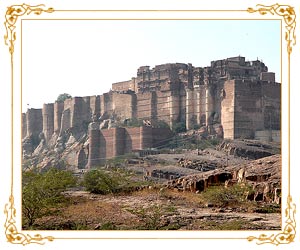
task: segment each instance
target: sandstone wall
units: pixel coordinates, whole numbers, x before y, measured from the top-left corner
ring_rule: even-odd
[[[123,155],[125,150],[125,141],[126,143],[125,136],[125,128],[114,128],[113,131],[113,155],[114,157],[119,155]]]
[[[92,116],[89,103],[89,98],[87,97],[75,97],[70,100],[72,100],[71,105],[71,127],[80,129],[84,127],[88,128],[87,127],[88,122],[91,120],[91,116]]]
[[[276,130],[280,129],[280,84],[267,82],[244,80],[231,80],[224,83],[225,96],[222,102],[222,111],[221,120],[224,131],[224,138],[234,139],[237,138],[255,138],[255,131],[261,131],[269,128]]]
[[[153,103],[153,106],[156,112],[156,119],[164,121],[171,126],[173,126],[172,125],[171,121],[177,119],[178,113],[178,104],[180,103],[176,103],[178,100],[177,96],[172,96],[172,95],[171,91],[163,92],[158,91],[156,97],[156,107]]]
[[[27,126],[26,113],[22,113],[22,118],[21,116],[22,121],[20,122],[22,122],[22,126],[21,137],[23,139],[26,137],[27,133]]]
[[[135,82],[135,78],[130,79],[132,80],[125,81],[114,83],[112,85],[112,90],[115,91],[121,92],[124,91],[124,92],[128,90],[136,91]]]
[[[153,128],[152,131],[152,147],[158,147],[163,146],[167,144],[168,144],[169,139],[171,139],[174,135],[172,131],[170,129],[166,128]]]
[[[235,80],[235,109],[234,128],[235,138],[254,138],[255,134],[255,130],[261,130],[264,128],[263,119],[264,114],[263,109],[264,104],[262,98],[262,86],[261,82],[255,81],[247,81]]]
[[[61,136],[65,131],[71,127],[71,122],[70,124],[72,113],[71,115],[71,111],[69,107],[68,109],[66,109],[62,112],[61,121],[61,126],[59,135]]]
[[[124,151],[125,155],[127,153],[133,152],[131,151],[137,149],[141,149],[140,146],[141,146],[140,139],[140,133],[141,131],[139,127],[135,127],[133,128],[126,128],[125,132],[125,140]]]
[[[89,150],[88,161],[88,165],[89,169],[91,167],[98,166],[100,163],[100,156],[101,158],[100,152],[100,148],[102,145],[101,146],[100,135],[99,124],[96,122],[94,122],[89,125]]]
[[[111,158],[128,153],[130,153],[134,150],[145,149],[159,146],[167,143],[167,141],[171,138],[173,134],[169,129],[163,128],[140,127],[128,128],[115,128],[99,130],[99,123],[91,123],[89,126],[89,137],[90,135],[89,144],[89,155],[88,168],[93,167],[105,162],[105,159]],[[81,157],[84,157],[83,153]]]
[[[201,117],[198,117],[200,126],[205,125],[206,117],[206,98],[205,100],[206,92],[205,87],[204,85],[200,85],[199,87],[200,95],[200,102],[199,100],[200,104],[200,111],[199,116]]]
[[[133,114],[133,111],[134,107],[132,106],[134,103],[133,99],[133,95],[129,94],[123,94],[115,92],[113,92],[112,95],[112,109],[115,114],[119,117],[123,119],[128,118],[132,118]]]
[[[61,127],[62,114],[64,109],[64,102],[55,102],[54,105],[54,132],[57,134],[59,134]]]
[[[268,82],[264,81],[263,83],[262,81],[262,98],[264,117],[263,116],[264,128],[267,129],[280,130],[281,126],[281,84],[277,83]]]
[[[98,95],[94,96],[91,96],[90,99],[90,109],[92,114],[100,115],[101,111],[100,106],[100,96]]]
[[[188,130],[193,129],[193,125],[194,125],[196,121],[194,117],[195,117],[197,110],[197,108],[194,102],[196,99],[196,93],[195,91],[190,89],[186,89],[186,123],[186,127]]]
[[[147,127],[141,126],[140,129],[140,139],[139,137],[140,143],[140,149],[142,149],[151,148],[153,144],[152,137],[152,129],[151,127]]]
[[[234,139],[235,134],[234,133],[234,123],[235,103],[235,82],[234,80],[230,80],[225,82],[224,87],[224,96],[221,105],[221,122],[223,126],[224,138],[227,139]]]
[[[152,100],[153,92],[147,92],[145,93],[137,93],[137,118],[140,119],[151,119],[153,110],[154,109]]]
[[[111,114],[113,110],[113,106],[111,105],[113,105],[112,92],[107,92],[109,93],[104,93],[104,94],[100,96],[100,105],[101,115],[102,115],[106,112],[110,114]]]
[[[100,140],[100,148],[104,147],[105,144],[105,150],[102,150],[103,155],[102,153],[100,156],[102,160],[102,158],[107,159],[112,158],[116,156],[114,150],[114,141],[115,143],[114,134],[114,129],[105,129],[100,131],[103,137],[100,138],[103,140]],[[105,151],[105,155],[104,153]]]
[[[42,111],[43,119],[43,131],[45,138],[46,142],[48,142],[51,138],[54,132],[54,104],[52,103],[48,104],[44,104],[43,107]]]
[[[26,115],[26,123],[27,127],[26,136],[28,137],[33,136],[34,138],[38,140],[38,137],[41,132],[42,132],[43,128],[43,122],[42,109],[28,109]]]

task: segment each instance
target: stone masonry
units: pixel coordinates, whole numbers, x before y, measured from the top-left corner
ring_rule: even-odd
[[[188,130],[202,128],[212,135],[221,128],[224,138],[232,139],[241,138],[254,138],[257,131],[280,131],[281,93],[281,84],[275,81],[275,74],[268,71],[267,65],[258,60],[246,62],[244,57],[239,56],[220,60],[212,61],[210,66],[204,67],[195,67],[191,64],[173,63],[158,65],[153,68],[146,66],[138,68],[137,75],[129,80],[112,84],[112,90],[101,95],[82,97],[75,97],[59,102],[44,104],[43,109],[28,109],[26,114],[22,114],[22,140],[28,143],[30,137],[37,145],[42,138],[46,144],[55,145],[57,139],[65,134],[74,134],[88,130],[88,124],[94,121],[90,128],[98,127],[89,132],[96,136],[96,140],[90,139],[90,149],[89,162],[93,161],[93,149],[102,158],[112,157],[128,152],[133,149],[141,149],[153,146],[140,139],[146,132],[139,131],[135,136],[139,137],[138,142],[132,138],[132,144],[139,143],[139,147],[131,147],[126,143],[117,143],[118,147],[111,147],[110,142],[106,140],[107,145],[105,150],[102,142],[106,135],[114,133],[113,140],[120,138],[129,138],[133,132],[128,128],[116,128],[108,133],[109,129],[100,131],[98,125],[100,117],[113,117],[120,122],[132,119],[147,120],[153,124],[162,120],[172,128],[179,122],[185,124]]]

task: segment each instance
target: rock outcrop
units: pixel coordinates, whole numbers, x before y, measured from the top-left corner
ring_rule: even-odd
[[[253,191],[251,196],[247,198],[255,200],[271,201],[275,203],[280,203],[281,179],[281,155],[274,155],[272,156],[266,157],[256,160],[251,161],[246,164],[227,167],[223,169],[218,169],[211,171],[204,172],[200,174],[189,175],[172,180],[168,182],[167,187],[172,189],[176,189],[180,191],[201,192],[213,185],[223,185],[227,187],[234,184],[244,185],[246,184],[252,187]]]

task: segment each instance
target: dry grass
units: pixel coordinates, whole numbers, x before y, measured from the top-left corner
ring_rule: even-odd
[[[34,229],[83,230],[138,230],[142,229],[157,230],[175,230],[179,229],[184,230],[240,230],[242,227],[246,229],[252,228],[255,229],[259,227],[263,228],[264,225],[255,225],[250,221],[252,217],[259,216],[252,213],[248,213],[249,218],[244,219],[238,215],[234,215],[230,213],[225,214],[226,209],[222,212],[218,212],[219,208],[204,208],[204,204],[206,200],[201,199],[202,195],[188,192],[182,192],[166,189],[146,189],[125,195],[93,195],[87,194],[79,196],[71,196],[70,201],[68,206],[60,209],[59,214],[40,218]],[[237,212],[244,212],[242,211],[233,210]]]

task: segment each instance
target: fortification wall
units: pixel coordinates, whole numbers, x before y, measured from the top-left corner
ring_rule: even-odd
[[[61,127],[62,114],[64,109],[64,102],[55,102],[54,105],[54,132],[57,134],[59,134]]]
[[[38,139],[39,134],[42,132],[43,128],[43,122],[42,109],[28,109],[26,115],[26,121],[27,129],[26,136],[28,137],[32,136],[36,139]]]
[[[151,148],[153,144],[152,137],[152,129],[151,127],[147,127],[141,126],[140,129],[140,139],[139,137],[140,145],[140,149],[142,149]]]
[[[97,118],[105,113],[109,115],[115,113],[118,118],[133,118],[165,121],[172,128],[176,122],[185,122],[188,129],[193,129],[196,125],[201,126],[205,125],[209,128],[216,123],[222,123],[225,138],[231,138],[246,137],[253,138],[256,130],[280,130],[280,122],[281,100],[280,93],[281,85],[274,82],[275,74],[267,71],[267,67],[259,61],[246,62],[244,57],[235,57],[211,62],[211,67],[195,68],[190,64],[169,64],[157,65],[152,69],[148,66],[143,66],[138,69],[137,76],[128,81],[114,83],[111,91],[102,95],[70,98],[61,103],[45,104],[43,109],[30,109],[26,114],[22,115],[22,138],[33,135],[38,141],[38,135],[43,131],[47,142],[52,137],[53,133],[60,135],[70,128],[75,129],[69,132],[84,131],[92,118],[95,114]],[[99,149],[99,158],[108,158],[137,149],[151,147],[155,141],[154,131],[147,128],[128,128],[124,129],[102,130],[98,139],[102,145]],[[224,84],[224,79],[228,79]]]
[[[125,128],[121,128],[121,127],[119,128],[113,128],[113,155],[114,155],[113,157],[124,154],[125,144],[126,140],[125,139]]]
[[[233,80],[229,80],[224,83],[224,94],[223,99],[221,103],[221,122],[223,126],[224,138],[227,139],[234,139],[235,137],[234,131],[235,103],[235,81]]]
[[[178,107],[178,103],[174,103],[176,102],[176,97],[173,98],[169,95],[171,95],[171,92],[162,92],[158,91],[156,97],[156,107],[154,104],[153,106],[156,110],[156,116],[157,120],[161,120],[166,122],[167,124],[171,125],[171,119],[177,119],[177,116],[179,112],[175,109]]]
[[[153,92],[147,92],[145,93],[137,93],[137,118],[140,119],[147,119],[151,118],[152,112],[152,98]]]
[[[123,119],[128,118],[132,118],[133,113],[133,109],[134,109],[132,105],[133,103],[133,96],[130,94],[123,94],[115,92],[113,92],[112,95],[112,108],[115,114],[119,117]]]
[[[264,116],[263,119],[264,127],[265,129],[280,130],[281,128],[281,84],[277,83],[267,82],[265,81],[261,83],[262,87],[262,103],[264,104],[263,109]]]
[[[166,144],[167,140],[171,138],[173,134],[169,129],[165,128],[138,127],[130,128],[113,128],[109,129],[99,130],[99,124],[94,122],[89,125],[89,134],[90,138],[89,147],[89,155],[88,168],[93,167],[105,162],[105,159],[111,158],[128,153],[132,152],[133,150],[137,150],[151,148],[154,146],[152,145],[158,146]],[[84,154],[82,154],[82,158],[84,158]]]
[[[22,121],[22,129],[21,134],[22,132],[21,138],[24,139],[26,137],[27,133],[27,126],[26,113],[22,113],[22,119],[21,117]]]
[[[109,93],[104,93],[104,94],[100,96],[100,107],[101,115],[102,115],[106,112],[110,114],[112,113],[113,109],[113,103],[112,92],[107,92]]]
[[[94,96],[90,96],[90,108],[91,114],[95,114],[99,116],[101,112],[100,105],[100,96],[98,95]]]
[[[103,137],[103,140],[100,141],[101,149],[103,146],[101,145],[105,145],[105,155],[101,155],[101,158],[105,158],[107,159],[115,157],[114,144],[115,141],[114,136],[114,129],[105,129],[100,131]]]
[[[52,103],[48,104],[44,104],[43,107],[42,111],[43,119],[43,131],[45,138],[46,142],[48,142],[51,138],[54,132],[54,104]]]
[[[169,139],[171,139],[174,135],[172,131],[170,129],[166,128],[152,128],[152,147],[159,147],[167,144]]]
[[[72,97],[71,108],[71,127],[78,128],[82,128],[86,126],[91,119],[91,114],[89,101],[89,97],[74,97],[73,99]]]
[[[255,131],[258,131],[268,129],[272,129],[276,130],[280,129],[280,84],[257,81],[243,80],[231,80],[224,83],[225,96],[222,102],[222,123],[224,131],[224,138],[228,138],[232,139],[239,138],[255,138]]]
[[[140,133],[141,131],[139,127],[136,127],[132,128],[126,128],[124,132],[125,143],[124,148],[124,154],[132,152],[132,150],[139,149],[141,149],[140,146],[141,145],[140,140]]]
[[[205,96],[206,98],[206,90],[204,85],[200,85],[199,88],[199,95],[198,93],[199,98],[200,98],[198,102],[199,107],[199,110],[197,114],[197,121],[200,123],[197,123],[201,126],[205,125],[206,117],[206,101]]]
[[[193,129],[193,126],[196,122],[195,116],[197,111],[195,105],[196,107],[195,103],[196,95],[195,91],[190,89],[186,89],[186,123],[186,127],[188,130]]]
[[[90,124],[89,125],[89,147],[88,166],[90,168],[96,166],[100,164],[100,150],[101,144],[100,135],[99,124],[100,123],[94,122]]]
[[[112,90],[115,91],[121,92],[125,91],[124,92],[128,90],[136,91],[135,82],[135,78],[130,79],[132,80],[125,81],[114,83],[112,85]]]
[[[71,111],[68,107],[68,109],[63,110],[61,118],[61,126],[59,135],[61,136],[65,131],[71,127],[71,123],[70,123],[72,115]]]
[[[264,126],[263,121],[263,113],[262,90],[262,86],[260,82],[254,81],[247,81],[235,80],[235,107],[234,128],[235,138],[254,138],[255,134],[255,130],[262,130]]]

